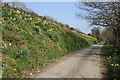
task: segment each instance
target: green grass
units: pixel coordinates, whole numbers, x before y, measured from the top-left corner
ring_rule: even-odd
[[[107,69],[108,69],[106,77],[113,78],[119,78],[120,76],[120,47],[111,46],[107,45],[105,45],[102,49],[103,54],[104,52],[104,56],[106,61]]]
[[[70,28],[65,25],[62,25],[57,22],[50,21],[46,19],[44,19],[44,17],[39,16],[33,13],[27,13],[22,10],[16,9],[18,8],[13,8],[9,6],[5,5],[2,5],[2,29],[2,67],[3,73],[2,77],[4,78],[8,78],[8,77],[12,78],[16,78],[23,77],[31,76],[31,73],[34,74],[40,71],[47,66],[53,62],[57,59],[67,54],[72,51],[79,50],[77,49],[83,48],[94,44],[98,41],[96,39],[90,36],[85,35],[80,33],[75,30],[70,29]]]

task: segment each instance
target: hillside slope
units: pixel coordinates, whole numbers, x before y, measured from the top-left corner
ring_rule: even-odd
[[[78,50],[78,49],[89,46],[95,43],[96,43],[97,40],[94,38],[80,33],[73,29],[71,29],[65,25],[62,25],[56,22],[48,20],[43,17],[37,15],[33,13],[28,13],[22,10],[15,8],[13,8],[5,4],[2,4],[2,23],[0,23],[2,26],[2,67],[3,73],[2,77],[12,77],[10,78],[17,77],[15,78],[22,77],[30,76],[33,74],[40,71],[42,69],[49,64],[53,62],[58,58],[59,58],[72,51]]]

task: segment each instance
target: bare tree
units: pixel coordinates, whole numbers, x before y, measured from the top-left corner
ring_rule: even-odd
[[[120,2],[85,2],[83,3],[79,3],[77,6],[78,8],[83,10],[87,12],[87,14],[77,14],[78,17],[83,18],[91,22],[91,25],[94,25],[106,27],[110,27],[114,30],[113,31],[115,37],[115,41],[114,44],[117,45],[115,44],[120,44],[119,41],[120,43],[120,36],[119,38],[120,34],[120,22],[119,24],[120,20],[120,9],[119,11],[120,7]]]

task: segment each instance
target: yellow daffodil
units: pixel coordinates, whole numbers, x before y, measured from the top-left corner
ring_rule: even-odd
[[[12,14],[12,12],[9,13]]]
[[[13,70],[16,71],[16,69]]]
[[[16,18],[13,18],[13,20],[16,20]]]
[[[13,44],[9,43],[9,47],[10,46]]]
[[[40,20],[40,18],[37,19]]]
[[[2,7],[4,7],[4,4],[2,4]]]
[[[39,29],[39,26],[36,26],[37,29]]]
[[[111,64],[111,66],[114,66],[114,64]]]
[[[32,20],[32,18],[29,19]]]
[[[116,65],[119,66],[119,64]]]
[[[116,67],[119,66],[118,62],[117,64],[112,64],[110,65]]]
[[[31,16],[29,15],[28,15],[29,17]]]
[[[115,66],[119,66],[119,64],[115,64]]]
[[[18,14],[20,14],[20,11],[18,10],[15,12]]]
[[[12,19],[12,17],[9,18]]]

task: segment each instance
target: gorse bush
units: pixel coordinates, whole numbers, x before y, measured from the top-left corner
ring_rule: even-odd
[[[89,46],[97,42],[97,41],[95,38],[79,33],[73,29],[72,31],[69,27],[68,27],[62,24],[52,21],[50,21],[46,19],[43,17],[39,16],[34,13],[29,13],[19,9],[11,7],[6,4],[2,4],[2,24],[1,22],[2,28],[2,58],[3,56],[2,65],[3,74],[2,77],[5,78],[9,77],[11,78],[15,78],[31,76],[35,73],[40,72],[40,70],[41,70],[49,64],[55,61],[59,58],[63,56],[72,51],[77,50],[81,48]]]

